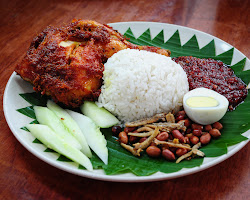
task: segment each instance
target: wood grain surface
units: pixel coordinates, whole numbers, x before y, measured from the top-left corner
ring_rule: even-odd
[[[16,65],[21,60],[29,46],[33,37],[47,26],[52,24],[57,26],[70,22],[73,18],[92,19],[102,23],[106,23],[126,21],[147,21],[168,23],[186,26],[214,35],[234,46],[248,57],[250,57],[249,45],[250,31],[250,0],[244,0],[168,0],[149,1],[143,0],[102,0],[82,1],[78,0],[58,1],[1,0],[0,5],[0,91],[1,99],[0,114],[0,199],[129,199],[250,199],[250,144],[247,145],[235,155],[216,166],[195,174],[172,180],[146,183],[116,183],[93,180],[69,174],[51,166],[40,160],[27,151],[14,137],[5,120],[3,112],[3,95],[6,84]]]

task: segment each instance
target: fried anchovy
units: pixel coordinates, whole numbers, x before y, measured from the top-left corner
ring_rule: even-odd
[[[145,132],[135,133],[137,132],[131,132],[127,134],[131,136],[143,137],[147,137],[153,134],[154,133],[154,129],[153,131]]]
[[[178,123],[173,123],[166,122],[162,123],[155,123],[144,125],[147,127],[153,128],[157,127],[167,129],[165,130],[171,131],[175,129],[186,131],[186,127],[184,126],[184,122]]]
[[[154,131],[154,133],[144,141],[145,142],[133,144],[135,149],[144,149],[148,147],[154,139],[159,133],[159,128],[157,127]]]
[[[173,147],[186,149],[191,150],[191,149],[190,145],[186,144],[179,144],[172,142],[161,141],[156,139],[154,139],[155,144],[157,145],[162,144],[166,144],[170,147]]]
[[[143,132],[147,131],[148,132],[153,130],[155,130],[149,127],[141,127],[137,129],[137,132]]]
[[[163,119],[164,117],[165,119],[166,113],[159,113],[161,114],[157,114],[152,117],[139,120],[132,122],[128,122],[124,125],[127,127],[136,127],[148,124],[154,123],[159,121]]]
[[[143,150],[139,148],[140,149],[135,149],[131,146],[127,145],[123,143],[119,144],[124,148],[130,152],[135,156],[140,156],[140,152],[143,151]]]
[[[185,159],[186,158],[187,158],[193,155],[193,154],[203,157],[206,155],[201,151],[197,149],[201,147],[201,143],[200,142],[198,143],[192,147],[191,151],[190,151],[187,153],[183,155],[176,160],[176,163],[178,163]]]
[[[174,115],[170,112],[166,115],[166,121],[170,123],[175,123],[175,119]]]

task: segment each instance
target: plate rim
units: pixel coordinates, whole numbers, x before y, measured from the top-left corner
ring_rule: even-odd
[[[159,181],[177,178],[197,173],[204,170],[214,166],[224,161],[232,156],[244,147],[248,143],[250,139],[248,139],[237,144],[231,147],[235,147],[227,153],[217,157],[208,157],[211,158],[216,158],[213,160],[208,162],[197,167],[187,168],[181,168],[185,170],[181,172],[180,171],[169,173],[155,172],[157,173],[161,173],[161,175],[157,175],[153,174],[148,176],[138,176],[134,175],[129,177],[117,175],[95,174],[94,172],[90,172],[86,170],[80,169],[73,169],[68,166],[64,165],[59,161],[53,160],[45,156],[40,153],[35,149],[25,143],[21,136],[15,131],[14,125],[9,118],[7,110],[7,100],[8,98],[7,93],[11,84],[13,80],[17,75],[14,71],[10,77],[6,85],[3,98],[3,109],[5,118],[7,123],[13,134],[16,138],[28,151],[41,160],[52,166],[64,171],[77,175],[88,178],[99,180],[115,182],[146,182]],[[189,27],[172,24],[157,22],[135,21],[130,21],[128,22],[121,22],[109,23],[110,26],[114,25],[131,24],[142,24],[150,26],[150,24],[156,24],[165,26],[167,25],[175,27],[178,29],[179,27],[187,29],[195,32],[199,32],[208,36],[209,37],[215,38],[235,49],[245,57],[248,59],[245,55],[236,48],[224,41],[214,36],[209,34]],[[162,31],[165,28],[161,27]]]

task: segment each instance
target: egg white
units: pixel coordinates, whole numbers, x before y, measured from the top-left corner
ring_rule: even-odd
[[[189,118],[193,121],[197,123],[202,125],[206,125],[211,124],[220,120],[225,114],[228,108],[229,103],[227,99],[222,95],[212,90],[205,88],[197,88],[195,89],[190,91],[185,94],[183,98],[183,106],[186,113]],[[189,106],[186,102],[189,97],[211,97],[218,101],[218,105],[213,107],[193,107]]]

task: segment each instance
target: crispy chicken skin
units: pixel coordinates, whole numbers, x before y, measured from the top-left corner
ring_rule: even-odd
[[[23,60],[16,67],[15,71],[25,80],[33,84],[34,90],[41,93],[52,97],[55,102],[60,102],[69,107],[77,107],[81,105],[84,100],[96,100],[101,92],[100,89],[102,82],[102,77],[105,63],[107,59],[120,50],[128,48],[135,49],[145,50],[165,55],[170,57],[170,51],[156,47],[140,46],[135,45],[129,42],[119,33],[107,25],[101,24],[94,21],[84,20],[73,20],[73,22],[63,27],[57,28],[49,26],[34,38]]]

